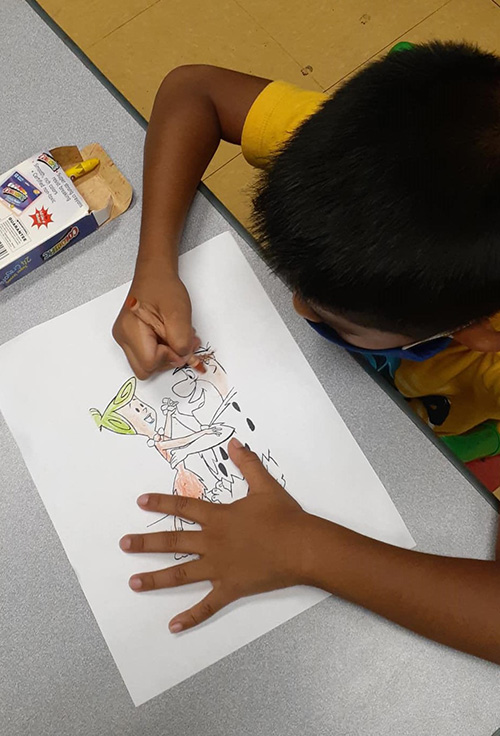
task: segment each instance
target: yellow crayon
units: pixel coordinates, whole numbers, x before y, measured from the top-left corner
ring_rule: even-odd
[[[100,158],[93,158],[81,162],[73,166],[65,171],[66,175],[72,179],[73,181],[78,178],[94,170],[100,163]]]

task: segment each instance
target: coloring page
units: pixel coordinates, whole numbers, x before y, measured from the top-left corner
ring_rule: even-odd
[[[180,564],[170,554],[127,555],[118,548],[124,534],[185,528],[186,521],[145,512],[135,503],[140,494],[156,492],[184,495],[219,504],[244,498],[248,485],[228,458],[227,443],[233,435],[257,453],[272,474],[306,510],[367,535],[406,548],[415,544],[389,496],[338,413],[231,235],[225,232],[180,257],[180,271],[193,303],[193,322],[201,341],[197,356],[205,372],[187,366],[140,381],[135,378],[121,348],[112,340],[111,329],[130,286],[124,285],[31,330],[0,347],[0,409],[14,437],[39,494],[73,568],[76,600],[82,588],[134,704],[141,704],[214,663],[327,597],[325,592],[307,587],[296,587],[238,600],[200,626],[174,636],[168,630],[169,619],[200,601],[211,589],[209,582],[137,594],[127,585],[130,575]]]

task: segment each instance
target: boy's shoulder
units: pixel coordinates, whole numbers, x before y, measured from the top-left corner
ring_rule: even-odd
[[[246,118],[242,134],[242,149],[245,159],[253,166],[257,168],[266,168],[276,153],[303,122],[317,112],[328,98],[328,95],[318,91],[307,90],[283,81],[275,81],[268,84],[255,100],[250,109]]]

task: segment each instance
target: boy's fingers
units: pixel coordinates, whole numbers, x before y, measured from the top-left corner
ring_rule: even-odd
[[[192,327],[192,336],[193,340],[192,347],[192,354],[188,358],[187,363],[196,370],[202,374],[206,373],[206,369],[204,364],[202,360],[194,353],[199,349],[201,345],[201,339],[197,336],[196,331]]]
[[[217,509],[209,502],[178,495],[156,494],[147,494],[139,497],[137,501],[138,505],[145,510],[157,512],[167,515],[177,516],[184,519],[197,522],[203,525],[205,523],[217,513]]]
[[[143,534],[126,535],[120,541],[120,548],[124,551],[131,553],[154,553],[158,552],[167,553],[173,553],[180,552],[194,554],[201,554],[203,551],[203,535],[196,531],[183,531],[181,532],[174,531],[170,532],[158,532]]]
[[[187,364],[189,365],[196,370],[201,373],[204,374],[206,373],[206,369],[204,364],[202,360],[197,356],[193,355],[188,359]]]
[[[241,470],[253,493],[266,490],[269,491],[268,483],[272,478],[262,464],[258,456],[244,446],[243,446],[237,439],[232,439],[228,445],[229,455],[232,461]]]
[[[113,333],[117,341],[122,347],[135,375],[140,379],[144,380],[160,369],[161,362],[165,357],[165,353],[159,349],[166,346],[158,345],[158,338],[151,326],[147,325],[134,314],[129,314],[124,325],[117,330],[115,325]]]
[[[156,310],[140,302],[135,298],[129,295],[125,304],[135,318],[141,322],[143,326],[151,330],[155,337],[155,342],[161,341],[153,359],[150,355],[144,356],[138,354],[139,345],[135,345],[131,352],[130,347],[126,357],[133,360],[134,364],[133,368],[138,378],[144,379],[156,372],[184,366],[188,364],[202,373],[206,372],[204,365],[193,353],[202,344],[190,322],[183,321],[182,323],[166,324]]]
[[[186,363],[186,356],[181,356],[176,353],[168,345],[158,344],[157,357],[159,370],[167,370],[172,368],[183,367]]]
[[[165,324],[161,317],[156,314],[155,310],[143,304],[134,298],[128,299],[126,304],[137,318],[154,331],[155,335],[161,340],[165,349],[161,354],[160,370],[172,367],[181,367],[186,364],[194,349],[194,331],[190,324],[186,328],[186,325],[175,325]]]
[[[225,606],[232,602],[232,599],[226,598],[221,591],[214,589],[201,601],[190,609],[180,614],[170,621],[169,628],[172,633],[178,633],[184,630],[190,629],[208,619]]]
[[[199,560],[195,560],[161,570],[136,574],[129,579],[129,585],[131,589],[137,592],[143,592],[160,589],[176,587],[202,581],[207,579],[207,575],[204,571],[204,564]]]
[[[153,308],[149,308],[148,306],[143,304],[134,297],[129,296],[126,301],[125,304],[137,318],[141,320],[146,325],[151,328],[154,332],[163,342],[168,343],[166,328],[162,320],[158,315]]]
[[[145,380],[155,373],[177,367],[178,362],[173,363],[168,349],[166,346],[154,344],[152,340],[152,344],[146,347],[142,345],[138,348],[137,344],[133,349],[129,344],[123,344],[122,347],[129,363],[136,377],[141,380]]]
[[[135,303],[130,308],[133,313],[147,325],[150,326],[161,339],[166,339],[165,332],[165,328],[163,322],[150,310],[145,307],[135,299]]]
[[[164,328],[165,340],[172,350],[176,352],[178,356],[184,356],[183,366],[186,362],[186,358],[190,356],[194,350],[194,334],[190,319],[180,323],[175,321]]]
[[[166,370],[173,367],[181,367],[185,365],[187,356],[177,354],[173,348],[168,344],[164,344],[164,337],[150,324],[141,319],[139,315],[135,315],[138,322],[137,338],[134,347],[134,351],[143,368],[151,373],[161,370]]]
[[[126,344],[122,344],[122,348],[135,376],[140,380],[146,380],[152,374],[145,370],[139,361],[136,357],[132,349]]]

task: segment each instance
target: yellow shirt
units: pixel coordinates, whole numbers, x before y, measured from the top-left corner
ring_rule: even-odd
[[[259,94],[249,111],[243,127],[241,145],[244,156],[251,165],[257,168],[267,168],[273,156],[290,137],[297,127],[316,112],[328,98],[324,93],[304,90],[282,81],[276,81],[271,83]]]
[[[500,421],[500,353],[483,353],[477,352],[457,343],[452,345],[428,360],[418,363],[403,361],[395,373],[395,385],[402,394],[412,400],[412,407],[438,434],[443,436],[461,434],[490,419]],[[437,425],[433,425],[424,404],[417,397],[440,396],[447,398],[448,406],[446,418]],[[496,314],[490,321],[495,330],[500,331],[500,314]]]
[[[450,347],[424,362],[403,361],[395,373],[395,384],[399,391],[411,400],[412,407],[438,434],[445,435],[460,434],[489,419],[500,420],[500,353],[479,353],[454,343]],[[281,81],[276,81],[269,84],[256,99],[247,115],[242,134],[242,150],[247,161],[256,168],[266,168],[274,156],[297,128],[309,117],[319,110],[328,97],[323,93],[307,91]],[[418,397],[444,397],[446,418],[437,426],[432,423],[425,405]],[[492,319],[493,326],[500,331],[500,314]]]

